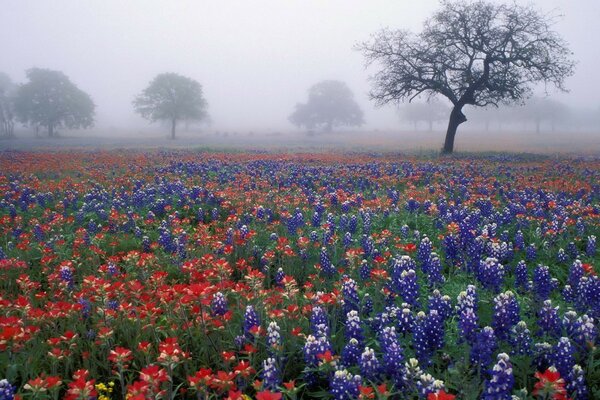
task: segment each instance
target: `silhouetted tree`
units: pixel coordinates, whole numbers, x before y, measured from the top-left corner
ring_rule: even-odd
[[[429,131],[433,131],[433,123],[446,119],[448,115],[449,111],[448,107],[433,98],[431,101],[425,102],[412,102],[402,107],[399,111],[400,117],[404,120],[411,122],[416,130],[419,122],[426,122],[428,125]]]
[[[326,80],[313,85],[309,90],[307,103],[301,104],[297,104],[294,112],[290,115],[289,119],[294,125],[312,130],[313,129],[321,129],[326,132],[332,131],[335,127],[342,126],[359,126],[364,124],[363,113],[359,106],[354,100],[352,91],[347,86],[344,82],[333,80]]]
[[[94,123],[95,105],[89,95],[73,84],[63,72],[46,69],[33,68],[27,71],[28,82],[19,86],[17,90],[14,102],[15,111],[18,118],[22,123],[46,128],[49,136],[54,138],[56,129],[62,127],[71,129],[91,127]]]
[[[514,3],[499,4],[481,0],[477,1],[443,1],[441,8],[425,23],[422,32],[418,36],[405,31],[383,30],[374,36],[373,40],[356,47],[364,53],[368,64],[378,62],[382,68],[373,77],[373,88],[370,96],[378,105],[405,100],[409,101],[422,94],[430,96],[438,94],[447,98],[453,105],[442,153],[452,153],[454,146],[454,140],[458,127],[467,120],[462,110],[466,105],[479,106],[497,106],[521,101],[531,95],[532,85],[538,82],[554,84],[558,89],[564,90],[564,79],[574,73],[574,62],[570,59],[571,53],[563,39],[552,29],[553,19],[529,6],[521,6]]]
[[[190,78],[174,73],[163,73],[156,76],[142,93],[136,97],[133,103],[136,112],[146,119],[152,122],[163,120],[170,122],[171,126],[171,139],[175,139],[177,122],[181,120],[192,121],[199,121],[207,118],[207,103],[203,96],[202,86],[196,81]]]
[[[13,98],[16,87],[8,75],[4,73],[0,72],[0,136],[7,137],[12,137],[14,134],[14,113]]]

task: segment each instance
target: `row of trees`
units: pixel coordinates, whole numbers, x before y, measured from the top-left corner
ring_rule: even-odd
[[[78,88],[63,72],[46,69],[32,68],[26,72],[27,82],[20,85],[14,84],[6,74],[0,73],[0,136],[10,137],[14,135],[15,120],[33,128],[37,131],[41,128],[45,129],[49,137],[55,137],[59,128],[73,129],[88,128],[94,125],[95,105],[89,94]],[[175,139],[175,132],[178,121],[202,120],[207,118],[207,103],[203,96],[201,85],[194,80],[174,73],[164,73],[157,76],[152,80],[147,88],[133,100],[134,110],[149,121],[168,120],[171,125],[171,137]]]
[[[508,126],[515,126],[525,130],[534,130],[538,133],[545,129],[554,131],[558,127],[566,127],[577,128],[581,126],[590,126],[600,122],[600,113],[596,110],[573,109],[560,101],[545,97],[533,97],[522,104],[511,105],[491,108],[475,108],[470,110],[470,121],[475,125],[488,131],[493,125],[495,130],[499,131]],[[415,131],[424,125],[432,132],[434,124],[446,121],[451,111],[449,106],[433,98],[430,102],[414,102],[401,106],[398,113],[401,121],[411,124]]]
[[[535,84],[553,85],[560,90],[565,90],[565,79],[574,73],[574,62],[567,44],[552,28],[554,19],[530,6],[521,6],[515,3],[500,4],[485,0],[466,1],[442,0],[441,8],[426,21],[421,32],[416,34],[402,30],[382,30],[369,41],[355,47],[363,53],[368,65],[373,64],[379,70],[371,77],[373,86],[370,97],[379,106],[391,103],[410,102],[421,96],[429,100],[439,97],[445,98],[451,106],[443,153],[453,153],[455,136],[460,125],[467,121],[464,111],[471,107],[493,107],[522,103],[532,95]],[[73,85],[65,75],[56,71],[33,69],[27,72],[29,82],[17,87],[12,105],[4,106],[10,96],[10,87],[2,91],[2,130],[11,135],[12,109],[21,122],[46,128],[51,137],[56,127],[87,127],[93,123],[94,105],[89,96]],[[176,74],[160,74],[134,101],[135,110],[148,120],[168,120],[171,124],[171,134],[174,138],[177,122],[183,119],[201,119],[206,117],[206,105],[200,84],[190,79]],[[336,81],[325,81],[311,87],[307,103],[297,105],[289,121],[311,129],[331,130],[335,126],[363,124],[363,115],[346,85]]]

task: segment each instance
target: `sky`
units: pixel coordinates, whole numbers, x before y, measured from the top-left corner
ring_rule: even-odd
[[[90,94],[97,106],[97,124],[98,128],[140,129],[148,126],[132,109],[131,100],[160,72],[174,72],[196,79],[203,87],[214,129],[248,131],[256,130],[273,131],[294,129],[287,119],[296,103],[306,101],[308,87],[324,78],[346,81],[365,113],[366,129],[389,129],[399,121],[393,107],[375,108],[368,98],[370,69],[365,69],[363,57],[353,46],[369,39],[371,34],[385,27],[420,31],[423,21],[440,5],[437,0],[200,0],[193,1],[165,0],[0,0],[0,69],[17,82],[25,81],[25,70],[32,67],[50,68],[63,71],[82,89]],[[575,106],[600,107],[600,76],[597,72],[600,59],[600,52],[597,40],[600,36],[600,0],[552,0],[518,1],[523,4],[533,4],[542,10],[564,15],[554,28],[569,42],[578,63],[575,75],[567,81],[568,94],[550,93],[554,97]]]

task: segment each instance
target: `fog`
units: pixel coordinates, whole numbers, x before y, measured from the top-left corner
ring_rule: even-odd
[[[32,67],[48,68],[63,71],[76,84],[91,95],[96,105],[96,132],[138,132],[142,130],[158,130],[160,126],[150,124],[134,113],[131,101],[157,73],[174,72],[196,79],[203,86],[213,131],[301,132],[287,120],[295,104],[306,100],[307,90],[313,84],[327,78],[346,82],[365,114],[364,130],[399,130],[398,110],[391,106],[376,109],[368,99],[370,69],[365,69],[363,55],[352,48],[356,43],[368,40],[371,34],[385,27],[420,31],[423,22],[439,5],[438,0],[333,0],[141,1],[94,0],[78,1],[3,0],[0,4],[0,71],[6,72],[15,82],[25,82],[25,70]],[[563,15],[554,28],[568,41],[578,63],[575,75],[567,80],[568,93],[548,92],[551,97],[575,109],[600,110],[600,75],[597,70],[600,59],[597,40],[600,36],[600,0],[538,0],[534,4],[545,11]],[[437,142],[441,142],[442,136],[436,135]],[[517,1],[527,5],[531,1]]]

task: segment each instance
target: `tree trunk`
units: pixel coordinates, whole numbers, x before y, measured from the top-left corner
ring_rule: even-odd
[[[48,127],[48,133],[49,137],[54,137],[54,126],[51,124],[49,124]]]
[[[172,119],[171,130],[171,139],[173,140],[175,139],[176,125],[176,119],[174,118]]]
[[[452,154],[454,147],[454,141],[457,130],[459,125],[467,121],[466,117],[462,112],[462,106],[455,106],[452,110],[450,117],[445,140],[444,146],[442,150],[442,154]]]

